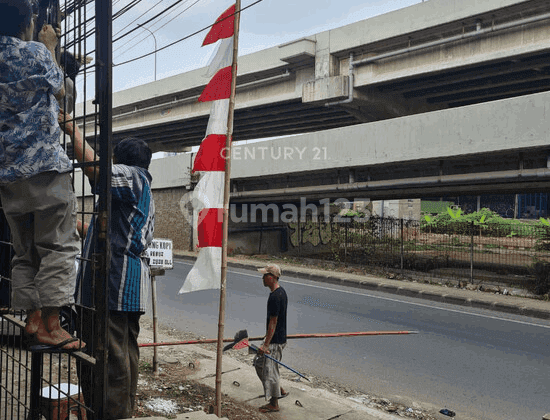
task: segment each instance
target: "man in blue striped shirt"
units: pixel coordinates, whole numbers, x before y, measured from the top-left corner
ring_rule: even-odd
[[[151,187],[152,178],[148,170],[152,155],[151,150],[144,141],[136,138],[128,137],[119,142],[114,148],[114,159],[112,168],[111,189],[112,198],[110,236],[111,244],[111,264],[109,276],[108,302],[109,316],[108,335],[108,382],[107,405],[104,409],[103,416],[104,420],[131,418],[134,408],[138,377],[139,350],[137,341],[140,328],[139,324],[140,316],[146,311],[150,282],[150,269],[144,253],[153,239],[155,210]],[[92,285],[93,275],[91,263],[97,242],[95,231],[95,220],[92,220],[86,235],[81,266],[77,280],[76,301],[85,306],[93,307]],[[66,134],[72,136],[76,159],[90,161],[94,158],[84,157],[84,142],[81,134],[65,116],[60,116],[60,122]],[[86,378],[81,382],[87,404],[91,402],[92,389],[91,372],[89,367],[82,364],[82,373]],[[88,336],[88,346],[93,349],[93,325],[90,319],[82,319],[82,334]],[[94,193],[98,193],[97,182],[99,169],[87,166],[85,173],[90,180]]]

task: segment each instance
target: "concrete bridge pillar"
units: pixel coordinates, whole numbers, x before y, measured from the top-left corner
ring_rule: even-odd
[[[316,102],[321,103],[331,101],[344,99],[348,97],[349,93],[349,79],[348,74],[340,75],[340,63],[339,59],[330,53],[330,32],[326,32],[316,35],[314,80],[310,80],[302,85],[302,99],[303,103],[311,103]]]
[[[321,79],[339,75],[339,60],[330,53],[330,32],[324,32],[316,36],[316,46],[315,69],[315,79]]]

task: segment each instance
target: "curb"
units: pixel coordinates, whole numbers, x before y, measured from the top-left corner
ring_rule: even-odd
[[[322,275],[295,270],[286,268],[284,272],[293,276],[309,280],[369,290],[389,293],[456,305],[490,310],[548,320],[550,320],[550,303],[548,309],[531,308],[527,306],[511,304],[503,302],[492,302],[480,299],[458,296],[454,296],[447,293],[436,293],[429,291],[418,290],[402,286],[398,286],[381,282],[364,280],[360,281],[339,277],[327,272],[326,275]],[[228,266],[235,268],[249,269],[254,268],[260,268],[262,264],[231,262],[228,261]],[[191,261],[195,261],[197,257],[185,255],[174,255],[174,258]]]

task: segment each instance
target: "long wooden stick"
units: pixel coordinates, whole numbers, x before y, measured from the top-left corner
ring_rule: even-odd
[[[152,302],[153,322],[153,339],[156,343],[158,337],[157,333],[158,329],[157,304],[156,281],[156,275],[152,275],[151,278]],[[154,350],[153,361],[153,374],[157,377],[159,373],[158,366],[158,358],[157,349],[155,346]]]
[[[287,339],[314,338],[344,337],[365,336],[396,335],[418,334],[418,331],[370,331],[366,332],[355,332],[333,333],[298,334],[287,335]],[[199,344],[216,343],[219,339],[200,339],[198,340],[192,340],[171,342],[149,343],[143,343],[139,344],[139,347],[147,347],[170,346],[176,345]],[[248,337],[248,341],[259,341],[264,339],[264,336]],[[221,340],[224,342],[233,342],[235,338],[226,338]]]
[[[363,336],[395,335],[418,334],[418,331],[368,331],[366,332],[354,332],[332,333],[324,333],[302,334],[287,335],[287,339],[312,338],[344,337]],[[264,337],[249,337],[249,341],[254,341],[263,340]]]
[[[225,174],[224,197],[223,226],[221,265],[221,274],[220,299],[217,348],[216,367],[215,393],[216,407],[215,414],[221,418],[221,395],[223,340],[225,311],[227,267],[227,250],[228,232],[230,189],[231,157],[231,143],[233,131],[236,88],[238,49],[238,44],[240,24],[240,20],[241,0],[236,0],[234,24],[232,74],[227,127],[226,146],[226,157]]]

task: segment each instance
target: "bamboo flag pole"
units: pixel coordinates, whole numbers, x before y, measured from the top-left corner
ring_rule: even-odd
[[[221,418],[221,392],[222,370],[223,339],[224,329],[226,290],[227,264],[227,251],[228,231],[230,188],[231,150],[231,142],[233,131],[236,87],[238,48],[238,44],[240,24],[240,20],[241,0],[236,0],[234,28],[233,53],[231,86],[227,127],[226,146],[225,152],[226,157],[225,174],[224,199],[222,249],[221,266],[220,302],[219,311],[218,334],[217,346],[215,392],[216,407],[215,414]]]
[[[344,337],[367,336],[398,335],[418,334],[419,331],[369,331],[365,332],[354,332],[332,333],[295,334],[287,335],[287,339],[316,338]],[[219,339],[198,339],[198,340],[176,341],[178,342],[143,343],[139,344],[139,347],[149,347],[168,346],[177,345],[198,344],[217,343]],[[248,341],[259,341],[264,339],[264,336],[248,337]],[[222,342],[233,342],[235,338],[224,338]]]

